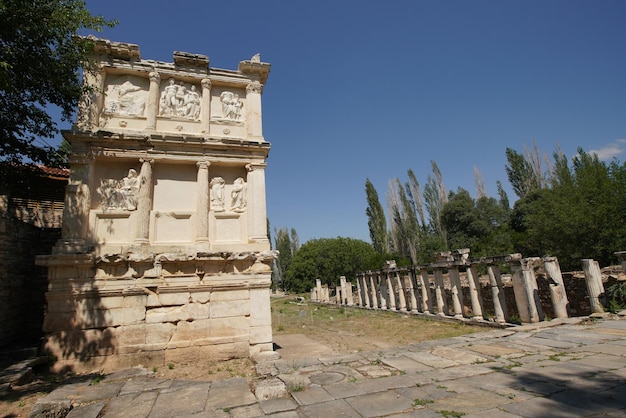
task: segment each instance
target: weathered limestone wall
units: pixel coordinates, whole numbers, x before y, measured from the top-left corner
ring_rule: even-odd
[[[82,100],[74,129],[63,133],[72,146],[70,179],[66,190],[62,237],[49,255],[38,260],[48,267],[47,314],[44,323],[45,349],[57,358],[56,369],[84,370],[160,364],[169,361],[197,361],[203,358],[226,358],[247,356],[273,351],[270,306],[271,265],[276,255],[271,249],[266,230],[265,169],[270,146],[262,135],[261,94],[271,67],[257,56],[239,63],[237,71],[210,67],[208,56],[174,51],[172,63],[141,59],[138,45],[93,39],[93,68],[85,72],[85,82],[96,89]]]

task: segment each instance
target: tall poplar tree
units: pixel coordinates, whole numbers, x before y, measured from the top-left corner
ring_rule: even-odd
[[[366,214],[368,218],[368,225],[370,233],[370,238],[374,249],[381,254],[389,252],[389,245],[386,218],[383,208],[380,202],[378,194],[375,188],[369,179],[366,179],[365,187],[367,202]]]

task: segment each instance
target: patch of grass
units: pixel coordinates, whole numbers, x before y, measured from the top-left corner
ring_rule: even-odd
[[[427,404],[433,403],[435,401],[428,399],[419,399],[419,398],[413,400],[413,406],[423,406]]]
[[[548,360],[555,361],[560,361],[559,357],[566,356],[567,354],[563,352],[559,353],[557,353],[552,355],[548,357]]]
[[[175,366],[174,365],[173,363],[168,363],[168,365],[167,365],[169,370],[173,370]]]
[[[296,383],[292,383],[288,385],[288,388],[289,392],[300,392],[304,390],[304,384],[300,382]]]
[[[453,418],[459,418],[465,415],[465,413],[456,411],[442,410],[438,411],[435,411],[440,414],[444,417],[448,418],[452,417]]]
[[[156,366],[152,368],[152,372],[154,373],[158,372],[158,368]]]

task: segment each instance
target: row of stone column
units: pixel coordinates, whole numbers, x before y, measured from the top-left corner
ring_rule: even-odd
[[[311,300],[324,303],[335,303],[348,306],[356,305],[367,308],[426,314],[433,314],[478,320],[486,319],[486,311],[494,312],[494,321],[501,323],[510,322],[499,264],[505,263],[509,265],[516,306],[521,322],[532,323],[543,321],[545,317],[541,304],[535,271],[540,267],[544,268],[549,284],[549,290],[555,318],[566,318],[570,315],[569,302],[557,257],[533,257],[523,258],[521,254],[512,254],[496,257],[486,257],[476,260],[469,260],[469,249],[461,249],[456,251],[436,253],[437,262],[430,265],[396,269],[395,262],[387,262],[383,270],[360,273],[356,278],[356,303],[353,299],[353,285],[342,276],[334,298],[330,297],[330,290],[317,280],[316,287],[311,290]],[[604,288],[598,263],[590,258],[582,261],[592,314],[604,312],[603,302]],[[493,306],[489,309],[484,305],[478,271],[480,265],[485,266],[488,274]],[[464,288],[461,281],[461,268],[466,273],[470,304],[467,311],[464,305]],[[615,253],[626,271],[626,251]],[[445,284],[444,271],[448,273],[449,285]],[[447,290],[453,305],[448,304]]]
[[[501,323],[510,321],[499,264],[505,262],[510,265],[515,299],[522,322],[538,322],[544,320],[534,269],[538,263],[543,263],[550,280],[550,291],[556,317],[568,317],[568,302],[558,261],[555,257],[535,258],[522,258],[521,254],[515,254],[499,257],[483,258],[479,260],[469,260],[469,250],[462,249],[451,252],[437,253],[437,262],[426,266],[415,266],[408,268],[388,268],[378,271],[370,271],[357,275],[357,304],[363,307],[374,309],[396,310],[402,312],[433,314],[478,320],[487,319],[486,311],[494,312],[494,321]],[[485,266],[488,274],[493,306],[488,310],[484,305],[477,267],[481,264]],[[461,281],[461,268],[465,272],[468,284],[465,291]],[[469,292],[470,305],[467,310],[464,304],[464,291]],[[444,272],[448,272],[449,284],[445,283]],[[451,307],[448,302],[447,290],[450,294]]]

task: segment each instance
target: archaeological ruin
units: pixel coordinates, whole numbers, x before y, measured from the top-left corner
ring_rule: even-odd
[[[62,133],[71,145],[71,172],[65,195],[62,234],[50,254],[38,258],[37,263],[48,267],[47,309],[44,320],[45,350],[56,358],[55,369],[92,370],[181,361],[243,357],[272,352],[270,301],[271,264],[276,255],[270,248],[266,223],[265,167],[270,147],[262,132],[261,95],[271,67],[257,55],[239,63],[237,70],[212,68],[208,56],[174,51],[172,63],[142,59],[138,45],[92,38],[94,52],[85,70],[84,81],[93,89],[81,102],[75,127]]]

